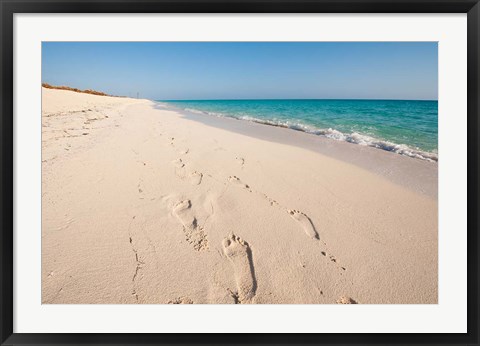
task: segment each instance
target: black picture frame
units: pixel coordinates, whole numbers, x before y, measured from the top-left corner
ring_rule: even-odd
[[[478,214],[479,176],[478,167],[480,151],[479,135],[480,77],[479,59],[480,41],[479,29],[480,7],[479,0],[298,0],[246,0],[242,1],[210,0],[188,1],[176,0],[102,0],[98,1],[34,0],[26,1],[0,0],[1,24],[1,141],[2,145],[0,167],[2,200],[0,241],[1,245],[1,306],[0,341],[2,345],[35,345],[114,344],[118,345],[219,344],[229,344],[231,340],[238,344],[421,344],[478,345],[479,313],[479,239]],[[238,334],[227,336],[220,334],[39,334],[13,333],[13,234],[14,230],[13,215],[14,150],[13,139],[13,18],[15,13],[467,13],[468,70],[467,89],[468,133],[468,243],[467,247],[468,267],[468,332],[464,334],[305,334]]]

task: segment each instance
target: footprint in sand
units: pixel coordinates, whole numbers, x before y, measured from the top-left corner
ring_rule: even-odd
[[[357,302],[351,298],[346,296],[342,296],[335,302],[338,304],[358,304],[358,302]]]
[[[242,168],[243,168],[243,167],[245,163],[245,159],[241,157],[236,157],[236,162],[237,160],[238,164],[240,164]]]
[[[278,206],[279,204],[278,202],[268,196],[269,195],[263,194],[264,198],[267,199],[271,206]]]
[[[182,150],[181,151],[180,149],[179,154],[184,155],[188,154],[189,153],[189,149],[187,148]]]
[[[193,185],[197,185],[201,184],[203,176],[203,174],[199,172],[195,171],[191,173],[190,172],[189,178],[189,182]]]
[[[174,206],[173,211],[174,214],[179,220],[185,228],[196,228],[197,226],[197,221],[191,209],[191,201],[189,200],[185,200],[178,203]]]
[[[238,177],[234,176],[230,176],[229,179],[229,181],[244,188],[249,190],[251,192],[249,185],[246,184],[241,181]]]
[[[310,218],[303,213],[299,211],[295,210],[288,210],[288,212],[292,218],[298,222],[302,227],[305,232],[310,238],[319,240],[320,239],[318,234]]]
[[[183,178],[185,177],[185,165],[182,160],[183,159],[179,159],[172,161],[175,167],[175,173],[178,177]]]
[[[185,165],[182,160],[183,159],[178,159],[171,162],[176,166],[174,167],[181,168],[185,166]]]
[[[186,297],[180,297],[176,298],[167,302],[167,304],[193,304],[193,302],[190,298]]]
[[[336,263],[339,268],[343,271],[346,271],[346,268],[342,266],[339,266],[337,262],[337,260],[334,255],[329,254],[328,255],[326,251],[321,251],[321,255],[322,255],[326,257],[328,256],[328,258],[331,262]]]
[[[173,213],[181,223],[183,227],[183,229],[187,242],[193,246],[196,251],[200,251],[208,249],[208,242],[207,237],[202,227],[200,227],[191,207],[192,207],[191,200],[185,200],[176,204],[173,209]]]
[[[250,248],[248,244],[240,238],[232,234],[223,240],[222,244],[224,253],[230,261],[233,266],[234,274],[237,286],[237,295],[239,303],[250,303],[255,295],[256,289],[256,284]]]

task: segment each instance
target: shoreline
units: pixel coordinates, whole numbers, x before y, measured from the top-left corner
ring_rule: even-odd
[[[288,120],[265,119],[244,115],[238,116],[192,108],[181,108],[173,102],[151,100],[162,107],[182,113],[204,115],[212,116],[218,118],[223,118],[247,121],[264,125],[288,129],[324,137],[335,140],[369,147],[395,153],[400,155],[431,162],[438,162],[438,153],[435,151],[428,151],[406,144],[398,144],[385,139],[381,139],[368,135],[355,132],[350,133],[346,133],[327,127],[322,128],[296,120],[292,123]],[[339,101],[362,101],[360,100],[337,100]],[[293,101],[304,101],[302,100],[290,100]],[[315,101],[326,101],[324,100],[312,100]],[[377,101],[375,100],[363,100],[366,101]],[[270,101],[268,100],[257,100],[260,101]],[[202,101],[192,101],[196,103]],[[327,100],[331,102],[336,100]],[[433,101],[424,101],[428,103]],[[238,101],[236,100],[227,100],[230,101]],[[409,99],[404,102],[409,102]]]
[[[286,129],[230,119],[222,119],[159,109],[149,100],[97,96],[60,90],[42,89],[42,304],[438,304],[438,206],[436,190],[437,164],[367,147],[345,143]]]
[[[188,111],[160,102],[150,100],[156,109],[173,111],[186,118],[203,124],[260,139],[300,147],[360,167],[383,177],[397,184],[433,198],[438,198],[438,162],[416,158],[381,149],[338,140],[289,128],[230,117],[223,117]]]

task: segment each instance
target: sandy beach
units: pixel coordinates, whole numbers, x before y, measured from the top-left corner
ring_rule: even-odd
[[[238,120],[178,112],[148,100],[90,95],[69,91],[42,88],[42,304],[233,304],[237,303],[276,304],[437,304],[437,245],[438,239],[437,164],[369,147],[343,142],[287,129]]]

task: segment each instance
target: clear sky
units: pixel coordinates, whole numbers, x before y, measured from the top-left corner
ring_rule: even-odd
[[[437,99],[438,72],[437,42],[331,42],[183,42],[43,42],[42,47],[42,81],[54,85],[65,85],[82,89],[93,89],[117,95],[136,96],[137,92],[144,98],[161,100],[184,99],[238,99],[293,98],[302,99],[326,98],[355,99]]]

